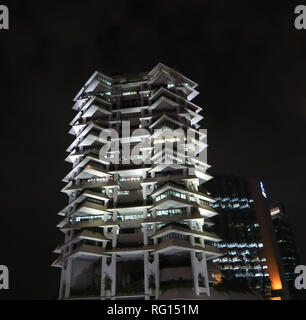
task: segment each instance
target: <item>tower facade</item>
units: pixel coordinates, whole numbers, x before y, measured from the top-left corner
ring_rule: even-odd
[[[58,213],[63,219],[58,225],[66,240],[53,251],[61,255],[51,265],[61,268],[59,299],[81,298],[89,299],[131,299],[200,298],[210,294],[207,260],[220,256],[221,252],[210,244],[222,241],[219,237],[205,228],[214,224],[210,219],[218,213],[209,205],[216,201],[207,194],[199,191],[200,185],[213,178],[205,172],[209,167],[206,160],[207,136],[205,131],[201,130],[198,122],[203,118],[200,114],[201,108],[190,101],[199,93],[195,89],[197,84],[176,71],[160,63],[149,72],[132,75],[118,75],[110,77],[98,72],[94,73],[75,97],[73,108],[77,113],[71,124],[70,134],[76,137],[69,147],[66,161],[71,162],[72,169],[63,180],[67,185],[61,190],[69,196],[69,204]]]
[[[223,275],[225,284],[238,290],[249,289],[258,290],[266,294],[270,294],[271,283],[269,279],[267,260],[263,252],[264,245],[260,235],[260,225],[257,216],[255,198],[249,180],[232,175],[215,175],[213,179],[202,187],[207,189],[216,200],[211,206],[221,213],[213,219],[215,223],[213,230],[222,238],[221,242],[217,243],[217,247],[225,249],[224,256],[215,258],[214,261],[219,265]]]
[[[296,276],[295,271],[296,266],[300,264],[300,260],[293,233],[290,222],[289,217],[282,203],[277,202],[270,205],[270,211],[277,244],[279,250],[280,258],[280,263],[283,267],[284,277],[287,283],[290,297],[292,299],[301,299],[305,298],[302,294],[301,290],[297,290],[294,284]]]

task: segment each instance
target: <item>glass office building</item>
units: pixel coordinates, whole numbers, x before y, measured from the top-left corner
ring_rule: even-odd
[[[296,266],[300,264],[299,256],[298,251],[296,247],[294,238],[288,215],[286,212],[283,203],[277,202],[270,205],[270,211],[274,229],[277,245],[279,249],[280,261],[283,267],[285,278],[287,282],[291,299],[301,299],[306,297],[302,295],[302,290],[297,290],[295,287],[294,282],[297,275],[294,271]]]
[[[251,289],[260,291],[266,295],[270,293],[271,286],[270,282],[266,257],[262,254],[263,244],[260,236],[259,225],[254,204],[251,188],[248,180],[232,175],[214,175],[213,179],[203,186],[217,201],[210,205],[221,214],[213,218],[214,223],[213,230],[223,239],[216,246],[227,251],[224,256],[215,258],[214,261],[217,263],[221,270],[223,281],[230,288],[241,290]]]

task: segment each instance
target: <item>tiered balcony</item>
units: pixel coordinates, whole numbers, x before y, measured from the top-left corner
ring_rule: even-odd
[[[73,216],[82,215],[96,215],[107,214],[108,212],[105,205],[103,201],[98,200],[87,197],[83,200],[83,201],[79,203],[76,210],[73,212]]]
[[[106,195],[100,192],[96,192],[92,190],[86,189],[81,193],[70,203],[62,210],[57,214],[62,215],[64,215],[69,214],[69,210],[76,204],[79,205],[84,202],[85,199],[90,199],[93,201],[100,201],[97,203],[99,203],[103,204],[104,202],[109,200],[109,197]]]
[[[203,247],[199,245],[192,246],[188,240],[174,239],[169,239],[164,241],[163,241],[157,245],[156,250],[152,253],[175,254],[184,251],[193,251],[197,253],[199,253],[203,252],[207,255],[207,259],[210,259],[221,255],[224,254],[214,247],[209,245],[205,245],[205,247]]]
[[[188,215],[184,209],[183,213],[173,214],[164,215],[160,215],[155,217],[150,216],[144,219],[143,220],[143,224],[150,224],[158,222],[162,223],[184,221],[203,219],[203,216],[201,216],[197,208],[191,208],[191,213]]]
[[[88,97],[88,96],[93,94],[96,92],[107,92],[112,90],[112,79],[98,72],[94,72],[94,73],[74,98],[75,99],[72,100],[77,101],[85,96]]]
[[[180,90],[184,93],[185,97],[186,95],[189,102],[190,101],[194,98],[199,94],[199,92],[190,86],[188,83],[184,82],[183,84],[182,82],[180,86],[179,84],[176,88]]]
[[[94,123],[90,122],[89,122],[86,127],[76,138],[67,149],[68,150],[65,151],[70,152],[78,146],[85,146],[93,144],[94,142],[98,140],[100,132],[103,128],[101,127],[94,127]]]
[[[84,179],[90,177],[87,175],[90,175],[90,171],[84,169],[90,168],[90,165],[93,165],[102,169],[105,169],[107,164],[108,164],[108,161],[99,158],[99,156],[95,154],[90,152],[88,153],[87,154],[85,150],[85,154],[81,155],[81,156],[78,161],[72,169],[63,179],[64,182],[67,182],[73,179]]]
[[[81,241],[82,240],[89,240],[99,242],[107,242],[111,240],[106,238],[101,233],[89,231],[90,230],[83,230],[75,235],[71,240],[56,247],[53,252],[56,253],[62,253],[63,250],[69,245],[75,244]]]
[[[167,97],[179,104],[183,106],[189,110],[192,111],[197,114],[203,109],[190,101],[192,99],[188,100],[173,92],[168,89],[164,88],[159,88],[149,99],[149,100],[151,103],[151,105],[156,101],[162,96]]]
[[[119,222],[112,219],[105,220],[101,218],[96,218],[98,219],[93,219],[83,220],[72,222],[68,222],[66,223],[64,222],[60,224],[61,229],[67,229],[65,230],[76,229],[84,228],[97,227],[117,227],[119,226]],[[110,213],[108,212],[108,214],[112,214]]]
[[[171,99],[168,98],[164,96],[160,96],[157,100],[148,107],[148,110],[159,109],[169,109],[179,107],[179,103],[176,102]]]
[[[147,208],[147,209],[151,208],[152,204],[152,199],[147,199],[146,201],[142,199],[137,200],[133,201],[118,202],[115,207],[113,201],[108,202],[108,206],[107,210],[112,211],[116,211],[119,213],[128,214],[139,213],[142,209]]]
[[[174,171],[174,173],[170,175],[170,174],[155,173],[155,177],[149,177],[142,179],[143,180],[139,183],[142,185],[156,183],[161,183],[169,181],[176,181],[193,180],[197,180],[196,176],[194,175],[185,174],[181,173],[175,173]]]
[[[89,103],[90,105],[83,114],[82,117],[83,118],[87,118],[91,117],[91,118],[95,117],[97,113],[100,113],[110,115],[112,114],[111,107],[112,106],[111,103],[103,99],[96,96],[94,96],[90,99]]]
[[[219,213],[215,211],[212,207],[209,206],[207,202],[203,201],[200,201],[199,207],[199,211],[202,216],[210,218],[215,216],[215,215],[219,214]]]
[[[104,177],[111,176],[111,174],[106,170],[106,166],[103,164],[90,160],[88,163],[78,174],[74,176],[74,179],[86,179],[94,177]]]
[[[68,150],[65,151],[70,152],[77,147],[87,146],[91,146],[93,143],[98,142],[103,143],[107,143],[107,139],[106,139],[102,136],[100,134],[102,130],[107,131],[111,129],[98,123],[93,121],[90,121],[84,129],[78,134],[76,138],[72,143],[67,149]]]
[[[174,232],[182,235],[189,236],[193,236],[197,238],[203,238],[203,239],[215,242],[220,242],[221,238],[216,235],[215,233],[206,231],[198,231],[189,229],[187,226],[185,227],[182,225],[170,224],[160,229],[151,237],[152,239],[156,238],[158,239],[167,235]]]
[[[155,209],[157,210],[173,208],[189,207],[193,207],[194,203],[190,201],[185,198],[181,197],[175,195],[175,192],[168,190],[161,195],[162,198],[154,203],[151,209]]]
[[[178,181],[185,180],[183,179],[177,179],[179,180],[174,179],[170,176],[166,183],[165,183],[157,188],[151,195],[153,198],[157,197],[161,194],[168,190],[176,191],[176,195],[182,197],[180,198],[186,199],[187,194],[192,202],[195,196],[208,205],[210,202],[214,204],[215,201],[212,197],[208,195],[190,188],[187,188],[184,184],[180,184],[173,181],[172,180],[172,179]]]
[[[74,181],[71,182],[61,191],[66,192],[73,191],[88,188],[113,187],[118,186],[118,181],[116,181],[112,178],[106,179],[109,177],[104,177],[100,178],[94,178],[81,180],[81,181],[77,183]]]
[[[127,256],[135,257],[139,256],[141,257],[146,252],[153,252],[154,250],[154,246],[144,246],[143,244],[137,243],[127,243],[126,245],[118,244],[116,248],[106,249],[105,248],[105,253],[109,254],[116,253],[120,255],[120,257],[129,257]]]
[[[51,266],[58,267],[62,267],[63,262],[68,258],[74,258],[91,259],[95,259],[99,258],[103,256],[109,256],[102,247],[100,247],[92,245],[85,244],[81,244],[80,246],[73,250],[71,254],[63,256],[60,257],[53,262]]]
[[[165,76],[167,80],[166,84],[168,84],[170,79],[170,83],[177,82],[181,83],[182,82],[192,89],[194,89],[197,85],[195,82],[189,79],[182,74],[172,69],[161,63],[159,63],[147,74],[150,78],[149,84],[150,83],[155,83],[155,81],[161,74]]]

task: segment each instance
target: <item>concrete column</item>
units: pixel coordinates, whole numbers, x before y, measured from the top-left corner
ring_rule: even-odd
[[[189,207],[186,207],[187,217],[190,217],[191,215],[191,207],[187,206]]]
[[[58,299],[62,299],[64,295],[64,291],[65,277],[65,272],[64,267],[62,267],[61,272],[60,284],[59,295]]]
[[[153,209],[152,212],[152,217],[155,218],[156,218],[156,209]],[[156,231],[156,230],[155,229],[155,231]]]
[[[100,296],[103,297],[105,296],[105,282],[104,284],[105,274],[104,270],[106,263],[106,258],[104,255],[101,259],[101,277],[100,292]]]
[[[111,296],[115,296],[116,292],[116,254],[114,253],[111,258],[111,262],[108,266],[107,262],[107,258],[109,257],[102,257],[101,279],[101,297],[105,297],[105,278],[107,277],[112,280],[111,281]]]
[[[157,230],[157,223],[153,223],[153,232],[154,234]],[[157,215],[153,216],[156,217],[156,216]]]
[[[148,209],[146,208],[143,209],[143,214],[144,218],[147,218],[148,213]]]
[[[189,185],[189,181],[187,179],[185,182],[185,186],[188,191],[190,189]]]
[[[108,229],[108,227],[103,227],[103,234],[106,238],[107,237]]]
[[[76,203],[75,203],[71,206],[74,208],[70,211],[73,212],[77,210],[77,206],[80,204]]]
[[[113,194],[114,203],[117,203],[118,197],[118,188],[116,187],[114,187]]]
[[[207,295],[210,296],[210,290],[208,276],[207,264],[206,255],[203,251],[201,254],[202,254],[202,262],[201,260],[203,267],[203,273],[205,281],[205,285],[207,290]]]
[[[198,220],[199,230],[197,230],[202,232],[203,230],[204,222],[204,218],[200,220]]]
[[[189,194],[185,194],[186,196],[186,201],[190,201],[190,199]]]
[[[70,297],[71,281],[72,262],[72,258],[68,258],[66,270],[65,275],[65,291],[64,296],[65,298],[69,298]]]
[[[143,227],[143,235],[144,245],[148,245],[148,237],[147,228],[147,224],[144,224]]]
[[[188,169],[189,168],[183,168],[183,173],[184,177],[187,177]],[[188,184],[188,181],[185,182]]]
[[[147,197],[147,191],[146,193],[147,189],[147,185],[142,185],[142,189],[143,197],[144,201]]]
[[[104,205],[107,209],[108,205],[109,199],[104,201]]]
[[[111,291],[112,296],[115,296],[116,294],[116,254],[114,253],[112,254],[111,271],[111,276],[112,282],[111,289],[112,293]]]
[[[112,247],[115,248],[116,248],[117,244],[117,228],[119,227],[115,226],[113,227],[112,242]]]
[[[66,236],[67,234],[67,241],[65,242],[68,242],[73,238],[74,232],[73,230],[70,230],[70,232],[69,236],[67,232]],[[72,251],[73,246],[74,245],[70,244],[69,243],[68,248],[67,254],[70,254]]]
[[[195,246],[195,237],[193,236],[189,236],[190,244],[193,246]]]
[[[154,254],[155,273],[155,288],[156,286],[155,293],[155,299],[158,299],[159,293],[160,284],[160,280],[159,263],[159,254],[157,253],[158,254]]]
[[[148,262],[149,264],[148,257],[148,252],[144,252],[144,286],[145,294],[148,295],[149,293],[149,277]]]
[[[198,197],[194,195],[195,201],[197,204],[200,204],[199,198]]]
[[[191,259],[191,263],[193,275],[194,289],[196,295],[199,295],[198,275],[198,270],[197,259],[195,255],[195,252],[191,251],[190,253]]]

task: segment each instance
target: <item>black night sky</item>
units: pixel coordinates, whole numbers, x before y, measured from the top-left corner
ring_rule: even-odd
[[[74,139],[69,133],[69,123],[76,113],[72,109],[72,99],[95,70],[107,74],[149,71],[159,62],[178,70],[199,84],[200,95],[194,101],[204,108],[205,126],[208,130],[208,161],[215,172],[259,177],[263,181],[270,201],[283,201],[290,218],[297,242],[305,261],[306,187],[305,173],[306,157],[305,147],[306,111],[306,30],[298,30],[294,28],[296,2],[279,0],[251,1],[240,0],[182,1],[87,1],[2,1],[10,10],[10,30],[0,30],[1,156],[2,160],[1,171],[2,180],[0,222],[1,229],[0,263],[9,266],[11,290],[0,293],[4,299],[57,299],[60,271],[49,266],[57,256],[51,252],[63,239],[63,234],[55,227],[61,218],[55,214],[67,204],[68,197],[59,190],[65,185],[61,180],[71,167],[65,160],[66,149]]]

